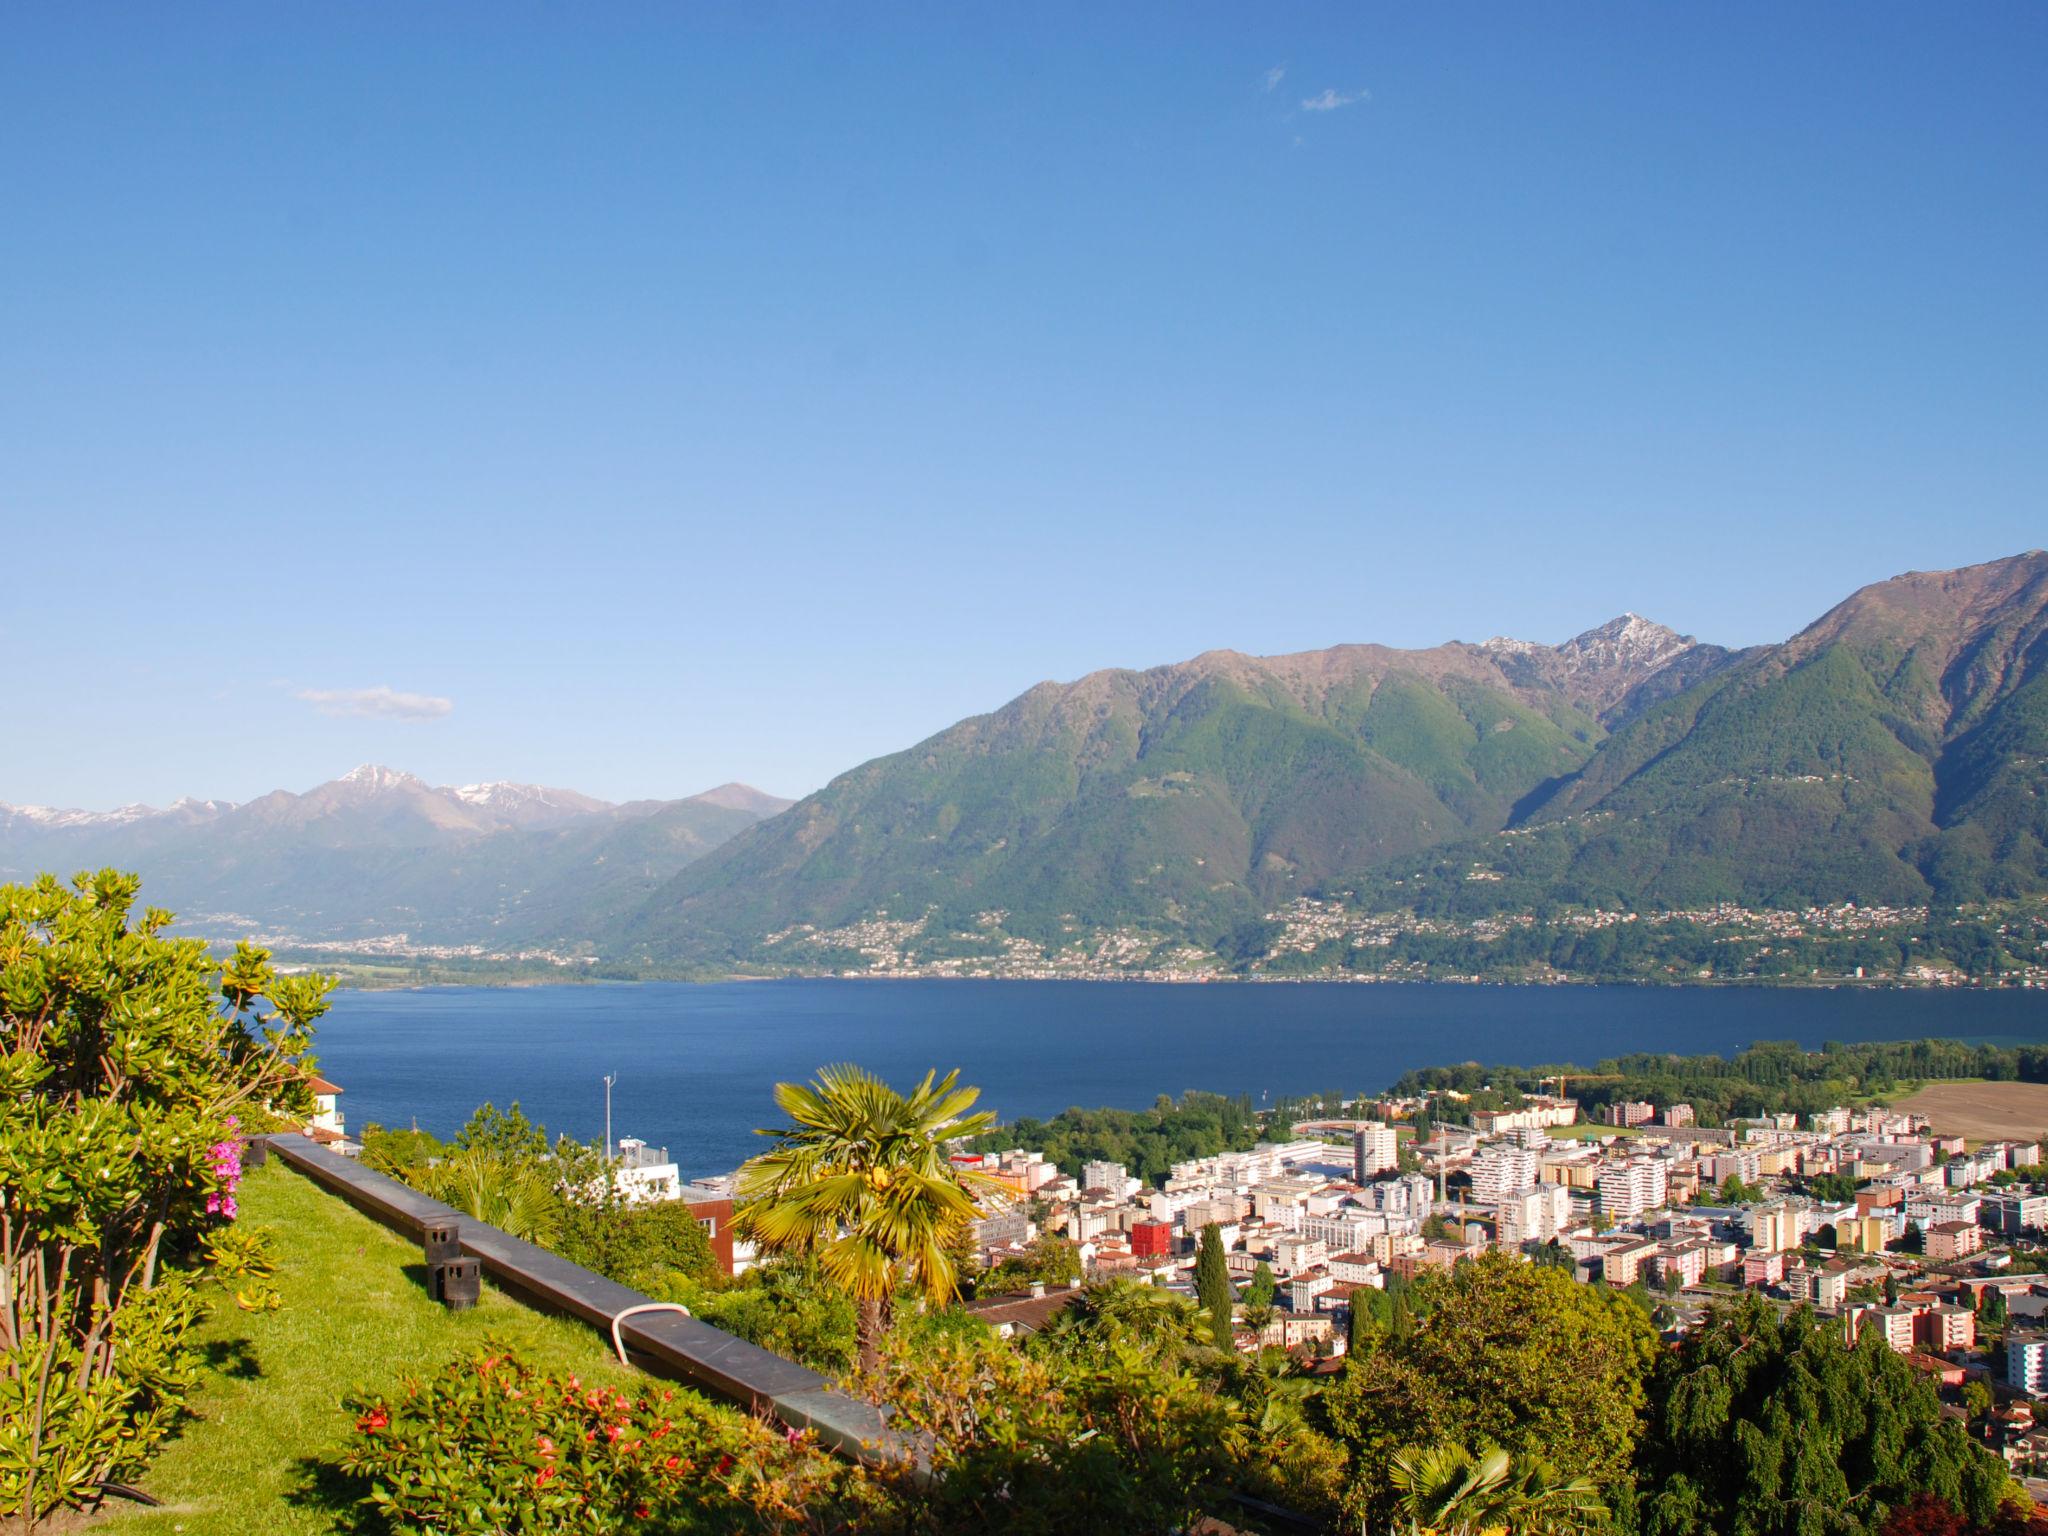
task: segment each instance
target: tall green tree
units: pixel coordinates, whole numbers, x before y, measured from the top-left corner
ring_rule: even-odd
[[[1198,1302],[1208,1317],[1211,1334],[1218,1348],[1227,1351],[1234,1349],[1233,1312],[1235,1294],[1230,1281],[1226,1256],[1218,1224],[1210,1223],[1202,1229],[1196,1267],[1196,1290]]]
[[[1658,1364],[1652,1387],[1653,1404],[1639,1457],[1643,1536],[1871,1536],[1892,1510],[1925,1491],[1979,1523],[1992,1518],[2008,1482],[2002,1462],[1971,1442],[1961,1424],[1943,1418],[1936,1393],[1871,1329],[1851,1348],[1837,1323],[1802,1309],[1783,1315],[1754,1294],[1716,1312]]]
[[[955,1297],[959,1273],[950,1250],[959,1232],[979,1215],[977,1202],[1000,1203],[1010,1191],[992,1178],[954,1168],[947,1155],[946,1141],[983,1132],[994,1122],[988,1113],[969,1113],[980,1090],[959,1086],[957,1070],[938,1081],[930,1071],[908,1096],[854,1065],[825,1067],[811,1085],[777,1083],[773,1095],[791,1123],[758,1132],[780,1143],[738,1170],[736,1229],[768,1251],[814,1255],[821,1271],[857,1301],[860,1363],[867,1372],[877,1368],[889,1297],[906,1283],[937,1304]]]
[[[1579,1284],[1559,1270],[1491,1252],[1419,1280],[1394,1303],[1414,1310],[1404,1334],[1398,1321],[1374,1349],[1350,1360],[1343,1377],[1322,1395],[1320,1409],[1329,1427],[1350,1449],[1354,1478],[1352,1515],[1378,1529],[1393,1518],[1395,1499],[1387,1471],[1396,1452],[1445,1439],[1545,1461],[1566,1479],[1586,1476],[1613,1501],[1629,1497],[1633,1451],[1645,1402],[1644,1382],[1658,1344],[1644,1313],[1621,1295]]]

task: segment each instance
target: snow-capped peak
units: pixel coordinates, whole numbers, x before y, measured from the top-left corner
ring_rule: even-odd
[[[411,774],[372,764],[362,764],[344,775],[336,782],[354,787],[375,791],[412,787],[425,788],[424,782]]]
[[[100,812],[40,805],[12,805],[0,801],[0,816],[20,819],[51,828],[117,825],[131,822],[162,814],[153,807],[137,802],[110,811]]]
[[[1692,639],[1632,612],[1627,612],[1617,618],[1570,639],[1557,648],[1561,655],[1573,660],[1602,664],[1622,664],[1653,669],[1695,645]]]

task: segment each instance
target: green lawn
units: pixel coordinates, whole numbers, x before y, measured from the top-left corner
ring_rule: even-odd
[[[1661,1128],[1643,1127],[1616,1127],[1595,1122],[1581,1121],[1570,1126],[1551,1128],[1549,1132],[1553,1139],[1559,1139],[1587,1141],[1612,1137],[1628,1138],[1639,1137]]]
[[[166,1507],[151,1510],[113,1501],[114,1515],[94,1529],[157,1536],[261,1536],[344,1530],[340,1496],[322,1490],[316,1469],[340,1448],[353,1426],[339,1402],[354,1387],[390,1388],[407,1372],[431,1372],[493,1336],[540,1364],[579,1372],[591,1380],[621,1380],[636,1374],[620,1369],[599,1335],[583,1325],[537,1313],[487,1286],[481,1305],[467,1313],[449,1313],[425,1297],[422,1251],[275,1162],[249,1172],[243,1186],[240,1224],[270,1231],[284,1308],[268,1315],[241,1312],[223,1291],[200,1334],[210,1360],[189,1421],[164,1448],[142,1485]]]

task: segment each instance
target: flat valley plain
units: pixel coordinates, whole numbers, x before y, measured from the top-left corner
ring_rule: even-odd
[[[2014,1138],[2035,1139],[2048,1132],[2048,1084],[1974,1081],[1933,1083],[1895,1102],[1898,1109],[1927,1116],[1937,1131],[1977,1140]]]

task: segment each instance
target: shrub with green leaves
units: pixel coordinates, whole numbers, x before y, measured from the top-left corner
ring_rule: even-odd
[[[242,945],[225,964],[210,957],[203,941],[167,937],[170,914],[154,908],[132,918],[138,878],[107,870],[64,885],[46,875],[32,885],[0,887],[0,1506],[31,1529],[55,1508],[97,1504],[106,1482],[136,1476],[174,1420],[194,1378],[185,1334],[204,1308],[184,1268],[203,1258],[206,1238],[232,1220],[242,1134],[308,1108],[310,1025],[326,1007],[326,979],[277,976],[264,952]]]
[[[545,1373],[500,1348],[488,1346],[472,1358],[452,1362],[430,1379],[406,1379],[394,1393],[356,1396],[345,1405],[356,1416],[355,1435],[339,1463],[371,1507],[394,1528],[445,1536],[493,1536],[573,1530],[585,1536],[627,1536],[631,1533],[827,1530],[851,1523],[860,1483],[853,1467],[819,1452],[809,1439],[710,1404],[691,1391],[651,1384],[634,1391]]]

